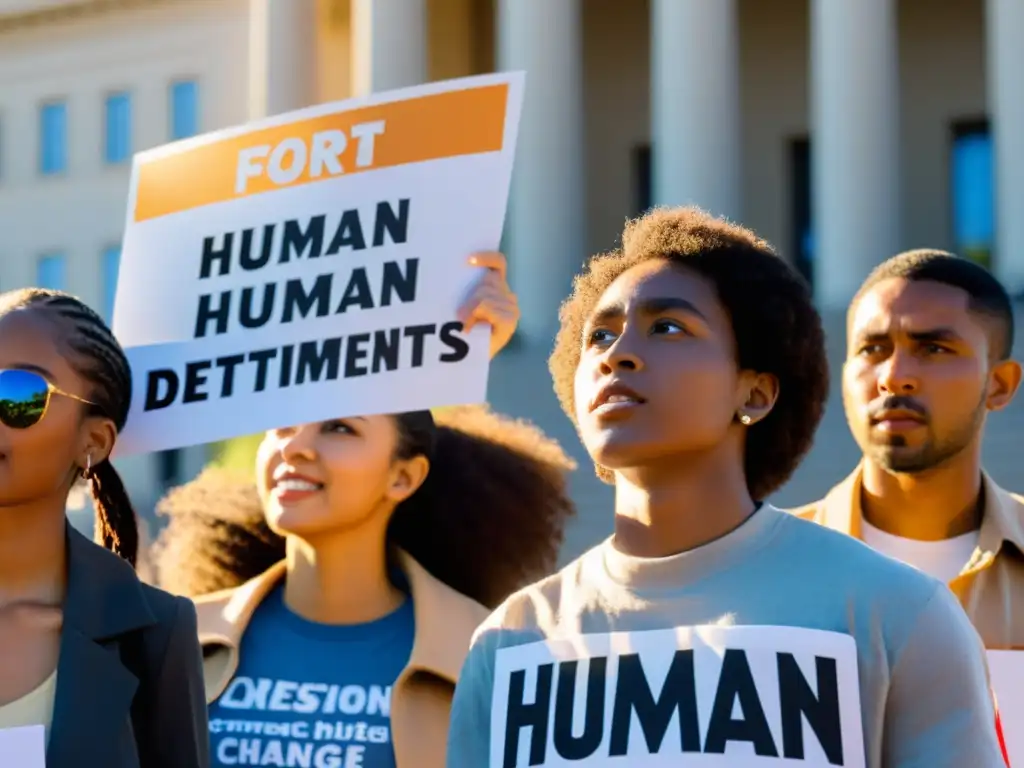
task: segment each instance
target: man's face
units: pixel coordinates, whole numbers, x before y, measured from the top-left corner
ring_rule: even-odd
[[[991,321],[970,310],[966,291],[936,282],[893,278],[880,282],[860,298],[849,321],[847,356],[843,373],[843,400],[850,428],[864,455],[891,472],[918,473],[943,463],[980,439],[989,398],[999,382],[993,382],[990,360]]]

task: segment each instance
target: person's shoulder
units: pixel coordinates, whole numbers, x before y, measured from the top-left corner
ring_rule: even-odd
[[[550,635],[560,623],[563,616],[575,610],[584,581],[583,572],[590,560],[597,556],[599,545],[572,561],[556,572],[538,581],[521,588],[509,596],[479,625],[474,636],[474,641],[484,635],[502,632],[533,635]]]
[[[787,510],[783,517],[785,526],[785,535],[799,545],[808,547],[811,552],[822,550],[822,556],[837,555],[854,559],[858,565],[886,569],[892,569],[908,573],[921,573],[915,569],[878,552],[857,538],[844,532],[835,530]]]
[[[192,598],[191,601],[195,608],[200,634],[210,630],[214,624],[219,624],[223,619],[225,611],[239,592],[240,587],[232,587]]]
[[[1016,516],[1022,523],[1024,526],[1024,494],[1016,492],[1003,490],[1004,492],[1009,499],[1011,503],[1015,508]]]
[[[824,499],[820,499],[813,502],[792,508],[781,509],[783,512],[797,518],[807,521],[817,521],[823,507]]]
[[[791,516],[825,525],[828,517],[828,510],[833,507],[848,508],[859,493],[862,469],[859,464],[853,471],[842,480],[833,486],[821,497],[816,500],[790,508],[779,508],[784,512]]]
[[[198,634],[203,645],[231,645],[237,643],[253,615],[266,596],[284,580],[285,564],[281,561],[243,584],[192,598],[198,622]]]
[[[476,600],[464,594],[433,574],[408,552],[397,550],[398,563],[405,578],[414,603],[421,603],[426,609],[425,614],[437,616],[447,623],[456,623],[461,627],[478,625],[488,614],[489,610]]]
[[[180,659],[195,653],[199,647],[197,628],[196,610],[191,600],[171,593],[150,584],[140,582],[141,593],[150,614],[150,621],[122,638],[122,660],[136,674],[150,675],[175,667]]]
[[[489,609],[476,600],[456,590],[449,588],[450,592],[446,606],[452,610],[447,616],[456,616],[460,618],[459,626],[477,627],[491,614]]]
[[[193,601],[186,597],[173,594],[150,584],[141,583],[143,594],[155,620],[155,624],[168,633],[184,629],[194,634],[197,626],[197,612]]]
[[[802,516],[789,514],[785,518],[785,533],[799,550],[807,553],[811,566],[824,578],[827,574],[842,581],[859,583],[863,589],[879,588],[902,599],[909,599],[922,605],[930,599],[942,582],[907,564],[882,554],[853,536],[829,528]]]

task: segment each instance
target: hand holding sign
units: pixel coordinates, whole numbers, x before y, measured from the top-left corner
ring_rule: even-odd
[[[463,331],[468,333],[477,323],[486,323],[491,325],[490,357],[495,357],[510,341],[516,329],[520,314],[516,295],[511,290],[507,281],[507,263],[503,254],[496,252],[482,252],[470,256],[469,263],[474,266],[487,268],[482,280],[475,285],[470,295],[460,308],[458,318],[464,325]]]

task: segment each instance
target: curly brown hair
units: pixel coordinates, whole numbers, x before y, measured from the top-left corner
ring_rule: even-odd
[[[445,408],[435,415],[436,428],[424,431],[422,413],[396,414],[400,456],[428,453],[431,467],[423,486],[395,510],[388,531],[389,543],[406,551],[437,578],[459,592],[493,609],[515,590],[554,571],[566,523],[576,510],[568,494],[567,475],[576,466],[557,443],[529,422],[498,415],[485,406]],[[160,502],[159,511],[171,519],[155,546],[156,567],[162,587],[194,597],[243,583],[284,557],[284,540],[267,528],[252,478],[242,473],[210,468],[192,482],[174,490]]]
[[[549,362],[555,391],[564,410],[575,423],[574,377],[581,358],[583,327],[596,304],[613,281],[632,267],[658,258],[703,276],[712,283],[732,322],[739,368],[776,375],[779,382],[779,396],[769,415],[748,429],[744,465],[749,490],[754,499],[763,499],[787,480],[811,446],[829,392],[829,371],[821,319],[813,304],[810,291],[802,277],[775,253],[771,246],[749,230],[692,207],[657,209],[626,224],[619,250],[592,258],[584,272],[575,278],[572,293],[560,309],[561,324]],[[596,473],[607,482],[613,482],[613,474],[599,465]]]
[[[173,489],[158,503],[157,513],[168,518],[167,524],[152,547],[151,558],[158,584],[166,590],[192,598],[239,585],[263,572],[284,557],[284,540],[267,526],[253,478],[250,473],[210,466],[192,481]]]

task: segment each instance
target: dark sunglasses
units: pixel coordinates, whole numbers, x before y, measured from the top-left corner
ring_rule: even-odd
[[[45,416],[53,394],[64,396],[88,405],[96,405],[76,395],[67,392],[54,385],[39,373],[20,369],[0,369],[0,422],[9,428],[18,429],[29,428],[37,423]]]

